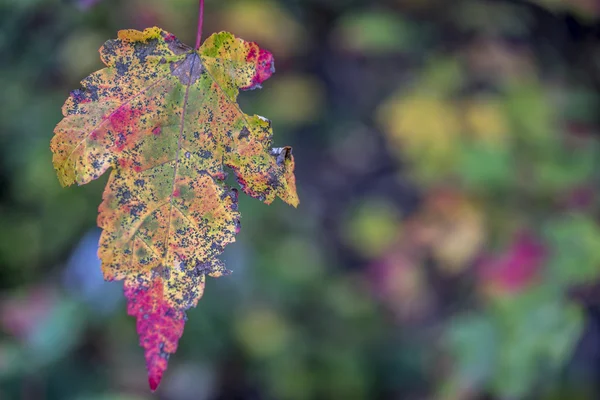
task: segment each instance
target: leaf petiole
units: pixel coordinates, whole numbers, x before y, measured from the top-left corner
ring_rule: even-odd
[[[204,8],[204,0],[199,0],[199,12],[197,30],[197,36],[195,48],[197,50],[200,48],[202,35],[203,20]]]

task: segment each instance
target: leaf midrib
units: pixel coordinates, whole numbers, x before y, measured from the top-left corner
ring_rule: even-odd
[[[191,64],[188,82],[183,101],[183,107],[181,119],[177,150],[174,158],[175,163],[173,175],[173,179],[169,202],[169,217],[167,223],[167,230],[165,238],[165,242],[164,259],[166,259],[169,251],[169,243],[171,224],[172,213],[174,208],[181,212],[173,203],[174,197],[173,193],[174,193],[177,180],[177,174],[180,162],[179,159],[182,146],[182,141],[185,123],[185,119],[187,110],[190,88],[193,83],[191,77],[196,61],[201,59],[195,51],[191,53],[195,56]]]
[[[151,216],[154,212],[168,204],[169,208],[168,212],[169,216],[167,223],[167,231],[164,242],[165,246],[162,257],[160,256],[144,241],[144,243],[157,257],[162,258],[163,263],[166,261],[169,250],[169,246],[171,223],[171,218],[173,209],[177,210],[183,217],[192,222],[186,214],[173,203],[174,198],[173,193],[174,193],[177,179],[177,172],[179,165],[179,157],[180,153],[183,148],[182,141],[185,124],[185,119],[189,97],[189,90],[193,82],[190,78],[186,87],[186,91],[184,95],[182,115],[180,123],[180,129],[178,139],[178,146],[176,152],[175,158],[159,164],[162,165],[175,162],[172,185],[168,201],[163,203],[148,214],[147,218]],[[201,62],[204,71],[216,85],[218,89],[229,102],[234,105],[246,124],[250,124],[245,113],[241,109],[238,105],[221,86],[219,82],[205,65],[203,58],[198,52],[192,51],[189,55],[196,55],[190,68],[190,77],[197,61]],[[131,240],[139,236],[136,231],[131,237]],[[157,167],[157,165],[143,170],[145,171]]]

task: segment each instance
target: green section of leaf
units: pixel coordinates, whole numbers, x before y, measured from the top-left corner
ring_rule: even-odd
[[[495,309],[502,334],[500,356],[497,370],[493,382],[493,389],[501,395],[519,397],[525,395],[541,375],[541,371],[556,373],[556,369],[560,367],[570,355],[581,333],[583,326],[581,311],[573,304],[564,302],[560,297],[560,293],[546,287],[541,287],[506,300]]]
[[[558,283],[564,285],[583,284],[592,282],[600,276],[600,230],[595,221],[582,214],[574,214],[553,220],[544,227],[544,234],[549,242],[552,253],[547,266],[552,274],[552,279]]]
[[[445,337],[447,345],[458,366],[457,377],[463,385],[479,387],[487,386],[500,395],[509,398],[521,398],[543,376],[542,372],[556,373],[556,369],[563,365],[572,352],[583,328],[582,313],[576,305],[563,301],[560,297],[560,293],[548,286],[540,286],[530,291],[514,296],[497,299],[485,314],[466,315],[455,319],[450,323]]]
[[[459,164],[458,168],[458,172],[464,181],[467,188],[477,191],[481,191],[490,190],[494,191],[508,188],[513,183],[517,170],[511,152],[506,148],[497,146],[495,147],[482,143],[474,142],[465,142],[462,146]]]
[[[565,148],[561,143],[548,141],[550,145],[556,146],[550,149],[539,159],[534,161],[532,165],[532,171],[537,190],[543,193],[561,193],[578,185],[583,184],[593,177],[596,167],[597,161],[598,147],[595,143],[591,143],[585,148],[578,149],[575,152]]]
[[[496,363],[499,356],[498,349],[499,333],[489,315],[481,314],[473,314],[458,317],[453,319],[449,324],[446,336],[446,342],[450,349],[458,368],[457,374],[461,381],[465,381],[471,384],[482,385],[493,376]]]

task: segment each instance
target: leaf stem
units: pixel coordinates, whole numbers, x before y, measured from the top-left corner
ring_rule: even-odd
[[[195,48],[197,50],[200,48],[202,35],[203,20],[204,12],[204,0],[199,0],[199,14],[198,18],[197,35],[196,43]]]

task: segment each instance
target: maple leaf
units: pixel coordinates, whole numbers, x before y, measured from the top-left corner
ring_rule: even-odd
[[[271,148],[272,130],[270,121],[262,117],[243,114],[236,102],[239,91],[257,88],[274,73],[272,54],[227,32],[212,34],[197,51],[181,43],[174,35],[155,27],[143,31],[123,30],[118,33],[118,39],[107,41],[100,50],[101,58],[107,67],[82,80],[83,90],[73,90],[63,107],[64,119],[56,126],[51,144],[55,169],[62,185],[85,184],[101,176],[107,169],[112,168],[99,210],[98,225],[103,229],[99,251],[104,277],[108,280],[123,280],[129,314],[136,317],[140,344],[144,348],[151,390],[156,389],[183,332],[186,310],[196,305],[203,293],[206,275],[216,277],[229,273],[218,258],[227,244],[234,242],[239,229],[237,191],[224,183],[226,176],[225,167],[231,168],[245,193],[268,204],[277,197],[294,206],[298,205],[291,147]]]

